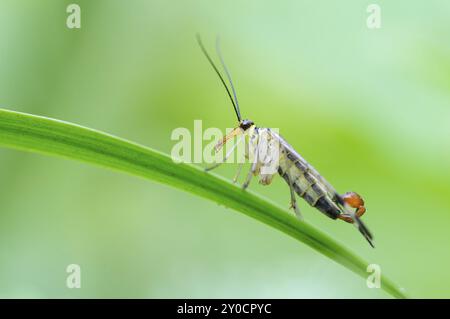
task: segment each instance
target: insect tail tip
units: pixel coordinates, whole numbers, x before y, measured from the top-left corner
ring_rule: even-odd
[[[373,241],[373,237],[370,231],[369,230],[358,216],[354,215],[353,218],[355,222],[355,226],[357,227],[359,231],[368,242],[372,248],[375,248]]]

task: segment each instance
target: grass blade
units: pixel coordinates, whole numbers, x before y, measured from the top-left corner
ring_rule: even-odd
[[[33,115],[0,109],[0,145],[30,151],[61,156],[103,166],[142,177],[172,186],[211,200],[245,214],[283,232],[288,235],[300,241],[366,279],[368,274],[365,269],[369,264],[327,235],[305,222],[301,222],[285,210],[250,191],[244,191],[239,187],[224,179],[206,172],[198,167],[187,164],[175,164],[169,156],[151,149],[105,133],[62,121]],[[391,281],[383,276],[381,282],[381,288],[394,297],[405,298],[403,291]]]

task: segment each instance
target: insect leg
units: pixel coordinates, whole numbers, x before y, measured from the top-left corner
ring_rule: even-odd
[[[256,161],[252,166],[243,185],[243,189],[246,189],[249,185],[256,169],[257,163]]]
[[[238,169],[233,179],[233,183],[236,183],[241,172],[242,168],[242,167],[244,163],[239,163]]]
[[[290,190],[291,202],[291,206],[294,210],[295,213],[298,219],[303,220],[305,219],[303,217],[298,206],[296,198],[295,193],[294,187],[290,177],[288,175],[288,183]]]
[[[217,163],[205,168],[205,171],[209,171],[216,168],[222,164],[226,162],[226,161],[231,155],[236,148],[245,137],[246,136],[242,136],[232,147],[230,150],[224,157],[221,161]]]
[[[255,152],[254,162],[252,165],[252,166],[242,187],[245,189],[248,187],[251,180],[257,168],[258,162],[259,143],[259,140],[256,145],[254,154]]]

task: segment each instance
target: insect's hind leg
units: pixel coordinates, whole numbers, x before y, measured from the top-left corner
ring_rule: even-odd
[[[297,203],[296,195],[293,184],[292,183],[289,177],[287,177],[290,190],[291,202],[291,208],[293,208],[295,213],[295,214],[299,220],[304,220]]]

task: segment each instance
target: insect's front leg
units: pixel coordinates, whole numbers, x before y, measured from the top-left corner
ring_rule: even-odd
[[[233,179],[233,183],[236,183],[238,179],[242,169],[242,167],[244,163],[239,163],[238,170],[237,170],[235,175]]]
[[[249,159],[249,153],[248,149],[250,144],[250,141],[244,140],[245,144],[244,149],[244,157],[241,162],[238,163],[238,168],[235,175],[233,179],[233,183],[237,183],[237,181],[239,177],[246,159]],[[254,137],[252,134],[251,140],[253,141]],[[239,159],[238,160],[239,162]]]
[[[205,171],[209,171],[216,168],[222,164],[226,162],[231,155],[239,144],[244,140],[245,136],[242,136],[232,147],[229,152],[225,155],[221,161],[217,163],[205,168]]]

